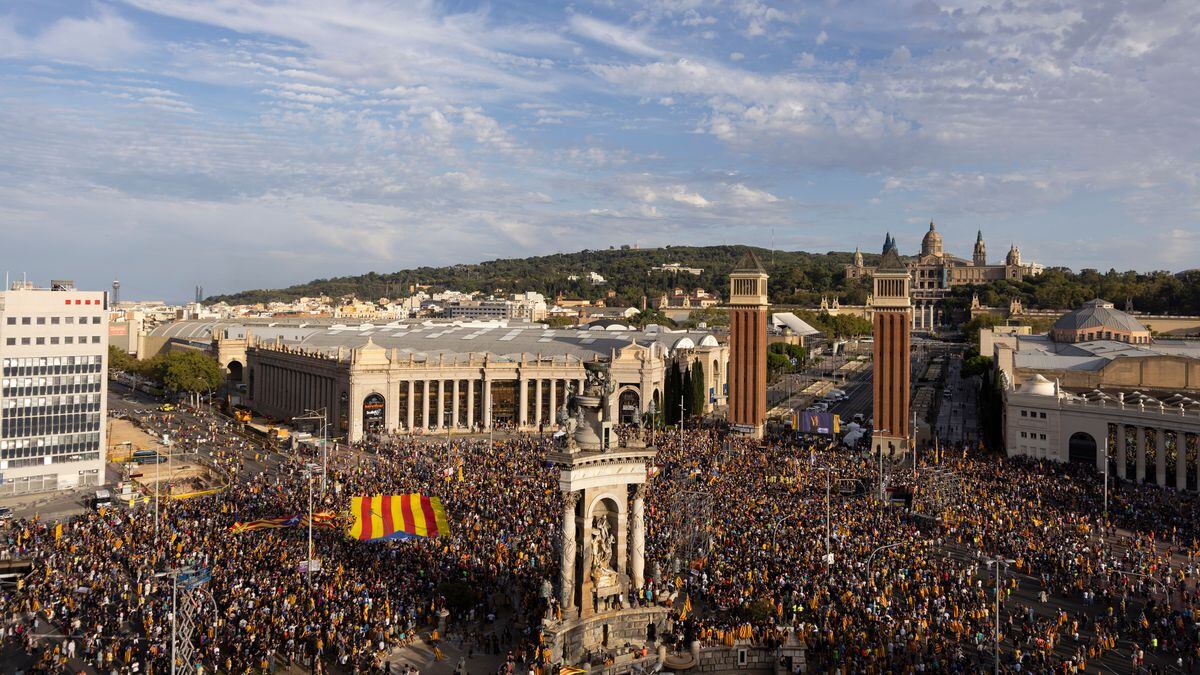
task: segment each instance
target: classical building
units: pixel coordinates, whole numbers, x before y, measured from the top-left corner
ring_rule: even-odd
[[[906,451],[909,446],[910,368],[910,314],[912,310],[909,294],[910,275],[898,255],[895,244],[889,236],[880,265],[872,271],[873,285],[872,303],[873,309],[873,416],[875,428],[872,443],[874,452],[892,454]]]
[[[716,294],[708,292],[701,288],[696,288],[690,292],[680,288],[674,288],[670,293],[666,293],[654,299],[652,306],[657,310],[704,308],[712,307],[719,304],[720,299]]]
[[[747,251],[746,256],[730,275],[730,332],[729,407],[728,420],[734,429],[758,437],[762,436],[766,415],[766,348],[768,295],[767,288],[768,276],[753,251]]]
[[[0,294],[0,360],[3,378],[0,390],[0,496],[93,486],[104,482],[106,442],[107,361],[109,332],[107,293],[76,290],[72,282],[59,280],[42,289],[22,280]]]
[[[1031,335],[1027,327],[998,327],[981,331],[981,353],[992,356],[1003,388],[1004,440],[1008,454],[1070,462],[1094,463],[1101,471],[1108,456],[1111,476],[1194,491],[1200,476],[1196,459],[1197,437],[1200,432],[1200,343],[1177,340],[1152,341],[1136,319],[1103,301],[1092,301],[1062,317],[1048,335]]]
[[[1126,480],[1154,484],[1168,488],[1195,491],[1200,483],[1200,463],[1197,459],[1200,422],[1200,393],[1162,392],[1152,395],[1136,390],[1094,390],[1074,394],[1040,374],[1028,376],[1019,386],[1005,381],[1005,444],[1008,455],[1041,458],[1061,462],[1080,462],[1094,465],[1098,471],[1104,471],[1105,457],[1109,461],[1109,475]]]
[[[183,322],[155,329],[174,340],[209,347],[232,378],[245,384],[244,402],[264,416],[284,420],[323,408],[329,412],[332,434],[360,440],[368,431],[438,433],[502,427],[529,430],[553,430],[570,390],[579,391],[585,377],[585,362],[608,363],[615,389],[611,418],[623,423],[636,422],[652,409],[662,410],[665,371],[673,360],[686,369],[700,359],[709,391],[714,393],[710,406],[723,404],[729,351],[709,333],[693,331],[636,330],[620,325],[587,330],[550,329],[538,324],[511,322],[442,322],[427,321],[361,325],[291,323]]]
[[[1018,280],[1037,275],[1043,269],[1039,264],[1022,262],[1020,250],[1015,244],[1009,249],[1003,264],[987,264],[986,246],[981,231],[977,232],[977,237],[971,261],[945,253],[941,234],[936,229],[934,223],[930,222],[929,229],[923,238],[920,255],[903,262],[911,278],[910,290],[912,303],[912,327],[916,330],[935,330],[952,322],[952,317],[948,316],[942,303],[952,287],[1006,279]],[[861,253],[856,249],[853,263],[845,268],[846,279],[867,278],[874,269],[864,265]],[[896,247],[895,241],[889,233],[885,239],[884,249]]]
[[[1031,335],[1026,331],[1003,327],[981,331],[980,341],[981,353],[993,357],[995,369],[1010,383],[1023,383],[1036,374],[1058,382],[1067,391],[1084,392],[1091,390],[1193,392],[1200,398],[1200,342],[1180,340],[1149,340],[1137,319],[1103,301],[1092,301],[1060,318],[1049,334]]]

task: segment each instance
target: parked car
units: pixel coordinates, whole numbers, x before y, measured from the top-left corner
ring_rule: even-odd
[[[13,519],[14,517],[13,509],[9,507],[0,507],[0,521],[7,521]]]

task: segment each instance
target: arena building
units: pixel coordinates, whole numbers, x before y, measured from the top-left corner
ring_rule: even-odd
[[[662,400],[667,369],[674,360],[685,370],[701,362],[710,408],[725,405],[729,350],[708,332],[672,331],[652,326],[642,331],[617,323],[590,329],[549,329],[540,324],[509,322],[394,322],[378,325],[184,321],[155,328],[154,337],[184,348],[202,346],[213,351],[231,379],[244,384],[244,402],[259,413],[283,421],[312,410],[328,410],[331,434],[359,441],[367,432],[431,432],[486,430],[496,427],[552,431],[571,388],[579,389],[585,379],[584,361],[608,361],[615,386],[612,418],[624,423],[638,421],[646,414],[679,403]]]
[[[1200,435],[1200,343],[1177,340],[1150,341],[1149,334],[1136,319],[1099,299],[1063,316],[1047,336],[999,329],[981,331],[981,346],[990,349],[1003,388],[1004,408],[1004,441],[1008,454],[1062,461],[1091,462],[1102,470],[1107,455],[1112,476],[1174,488],[1196,490],[1200,475],[1197,452]]]

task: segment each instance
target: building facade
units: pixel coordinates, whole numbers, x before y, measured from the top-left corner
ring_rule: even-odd
[[[1090,464],[1103,473],[1107,457],[1109,475],[1120,479],[1158,485],[1170,489],[1196,491],[1200,480],[1200,402],[1182,393],[1154,397],[1138,391],[1098,391],[1071,393],[1038,373],[1016,386],[1009,383],[1005,390],[1005,442],[1007,455]]]
[[[885,250],[880,264],[873,272],[873,414],[874,426],[872,443],[874,452],[892,454],[906,451],[909,446],[910,374],[910,329],[912,308],[909,293],[910,276],[898,256],[894,242]]]
[[[269,418],[285,421],[311,410],[326,410],[332,436],[360,440],[369,433],[449,433],[502,428],[549,432],[556,428],[570,391],[578,391],[585,379],[584,362],[607,362],[615,386],[610,417],[620,423],[640,422],[650,411],[661,411],[666,371],[673,360],[685,368],[701,360],[711,408],[724,404],[729,350],[708,333],[694,331],[638,330],[619,324],[589,329],[554,329],[522,322],[447,322],[425,321],[375,325],[185,322],[157,329],[164,337],[210,348],[231,378],[244,384],[244,403]]]
[[[106,442],[108,320],[107,293],[78,291],[70,281],[53,281],[49,288],[39,288],[25,282],[14,283],[10,289],[0,293],[0,363],[2,370],[0,398],[0,496],[91,486],[103,484]]]
[[[1014,244],[1007,254],[1003,264],[987,264],[986,246],[981,231],[977,232],[977,237],[971,261],[944,252],[941,233],[936,230],[934,223],[930,222],[929,229],[923,238],[920,255],[902,262],[910,276],[910,296],[912,303],[912,326],[914,330],[932,331],[953,322],[945,310],[944,301],[952,287],[1007,279],[1018,280],[1037,275],[1042,269],[1039,264],[1022,262],[1020,249]],[[856,249],[853,263],[845,267],[845,278],[850,279],[861,279],[870,277],[874,268],[865,266],[860,252]],[[896,246],[889,232],[885,240],[885,248]]]
[[[758,438],[762,436],[766,417],[766,348],[768,296],[767,286],[768,276],[752,250],[748,251],[745,258],[731,273],[729,342],[730,364],[729,407],[728,420],[734,429]]]

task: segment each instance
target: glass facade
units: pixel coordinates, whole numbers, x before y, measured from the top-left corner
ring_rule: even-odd
[[[44,463],[44,458],[51,455],[53,463],[99,459],[103,413],[101,409],[101,389],[104,385],[101,355],[84,356],[4,358],[0,386],[0,459],[9,460],[8,467],[13,468]]]

